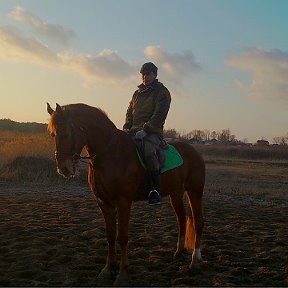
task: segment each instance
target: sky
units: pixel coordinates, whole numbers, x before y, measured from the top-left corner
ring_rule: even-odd
[[[232,134],[239,140],[255,142],[259,139],[265,139],[272,142],[274,137],[285,136],[288,132],[288,0],[84,0],[0,0],[0,104],[0,119],[7,118],[15,121],[48,123],[49,117],[46,110],[46,101],[54,108],[57,102],[61,105],[73,103],[84,103],[103,109],[120,130],[123,126],[127,109],[133,93],[141,82],[140,68],[144,62],[153,62],[158,68],[158,78],[170,91],[172,98],[171,106],[165,125],[165,129],[174,129],[182,133],[187,133],[195,129],[217,131],[229,128]]]

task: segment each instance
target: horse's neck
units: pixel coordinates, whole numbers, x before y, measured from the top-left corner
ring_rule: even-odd
[[[117,141],[118,135],[118,129],[115,127],[111,126],[106,128],[92,125],[91,129],[88,132],[88,140],[86,146],[87,149],[90,155],[100,155],[104,153],[106,154],[106,150],[111,149],[110,147],[113,143]]]
[[[115,157],[118,159],[124,155],[128,151],[133,151],[133,147],[135,147],[135,145],[129,136],[124,133],[120,130],[115,127],[115,129],[112,129],[109,134],[103,137],[100,137],[101,134],[97,134],[96,131],[92,138],[90,136],[89,143],[85,146],[90,156],[95,156],[99,157],[103,155],[107,156],[108,153],[112,158]]]

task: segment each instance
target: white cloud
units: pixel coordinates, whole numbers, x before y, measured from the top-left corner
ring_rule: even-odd
[[[34,38],[28,38],[23,36],[19,30],[14,27],[6,26],[2,26],[0,29],[0,57],[4,59],[13,60],[25,60],[34,63],[39,63],[43,64],[50,63],[55,63],[57,60],[57,56],[44,44],[38,40]]]
[[[62,45],[67,46],[75,35],[73,31],[65,29],[65,28],[60,25],[57,25],[46,23],[38,17],[27,11],[18,5],[9,15],[10,17],[16,21],[26,24],[33,28],[38,34],[43,36],[44,35],[50,39]]]
[[[39,37],[44,35],[49,36],[46,40],[56,40],[60,42],[62,38],[64,44],[71,40],[73,33],[59,25],[47,24],[43,22],[40,18],[26,11],[21,7],[17,6],[9,15],[14,20],[28,25],[39,33],[38,37],[34,37],[33,32],[21,30],[13,26],[0,26],[0,58],[14,61],[21,60],[30,63],[52,66],[61,69],[65,69],[77,73],[90,82],[95,80],[99,80],[111,83],[129,82],[135,85],[135,81],[140,81],[140,75],[139,73],[141,64],[131,64],[121,57],[116,50],[106,49],[94,55],[79,53],[68,52],[64,50],[54,51],[46,44]],[[158,46],[148,46],[144,48],[144,54],[148,61],[153,61],[159,68],[160,81],[164,83],[169,83],[169,87],[174,94],[186,94],[181,92],[181,86],[183,79],[188,79],[192,73],[200,71],[200,65],[195,61],[193,53],[189,50],[180,54],[172,54]]]
[[[201,68],[199,64],[195,61],[195,57],[191,51],[186,51],[181,54],[172,54],[166,51],[162,48],[158,46],[148,46],[144,48],[144,53],[148,59],[149,59],[153,62],[158,65],[161,70],[161,74],[163,73],[164,77],[171,82],[179,83],[180,79],[188,77],[193,73],[198,72]]]
[[[259,49],[251,49],[242,54],[233,56],[225,60],[226,64],[234,68],[246,71],[252,75],[252,81],[248,85],[239,80],[236,81],[238,88],[250,98],[262,100],[273,100],[288,104],[288,63],[288,52],[283,52],[279,50],[266,51]]]
[[[14,27],[0,27],[0,58],[7,60],[21,60],[30,63],[39,64],[47,66],[53,65],[60,68],[64,68],[76,72],[86,79],[91,80],[102,80],[110,82],[122,80],[129,77],[136,72],[135,68],[131,66],[120,57],[116,51],[105,49],[95,56],[84,54],[74,54],[66,52],[55,52],[46,45],[34,38],[24,37],[19,30]]]
[[[129,79],[129,77],[135,73],[135,69],[121,58],[117,52],[109,49],[105,49],[95,56],[90,55],[86,54],[80,54],[62,53],[58,55],[61,60],[63,65],[68,68],[74,71],[80,73],[84,77],[89,80],[98,79],[106,81],[113,81],[113,82],[125,79]]]

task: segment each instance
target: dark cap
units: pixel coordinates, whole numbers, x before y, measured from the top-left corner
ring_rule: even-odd
[[[158,68],[151,62],[146,62],[148,63],[143,64],[141,68],[140,73],[147,73],[154,72],[156,75],[157,73]]]

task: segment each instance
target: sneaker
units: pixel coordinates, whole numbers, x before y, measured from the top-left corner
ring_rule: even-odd
[[[149,203],[151,205],[157,205],[161,204],[161,198],[160,191],[155,190],[157,189],[152,189],[154,190],[151,190],[148,197]]]

